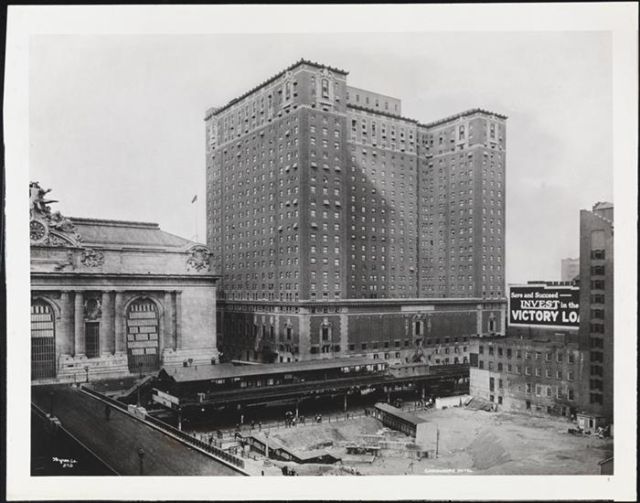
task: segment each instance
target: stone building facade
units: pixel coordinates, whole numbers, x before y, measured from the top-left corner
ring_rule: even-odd
[[[210,364],[218,358],[216,338],[216,276],[211,273],[209,248],[162,231],[157,224],[147,223],[63,217],[59,212],[52,212],[44,190],[36,182],[30,185],[31,199],[31,312],[32,380],[36,382],[68,382],[117,377],[152,372],[163,366],[190,364]]]
[[[433,305],[432,299],[446,299],[451,306],[457,298],[486,307],[488,313],[504,302],[504,252],[506,117],[477,108],[427,125],[403,116],[400,99],[348,86],[346,71],[302,60],[223,106],[206,112],[207,242],[215,257],[215,267],[221,274],[222,335],[228,356],[231,346],[250,354],[256,351],[252,329],[256,312],[277,312],[291,308],[291,333],[306,338],[296,327],[308,324],[301,317],[313,302],[320,308],[350,313],[352,300],[379,299],[375,312],[389,311],[389,325],[394,325],[390,299],[406,299],[408,309],[415,299],[425,299],[424,310]],[[370,326],[370,348],[387,324]],[[475,321],[454,336],[476,335]],[[300,349],[300,358],[317,357]],[[497,321],[495,331],[504,333],[504,326]],[[364,329],[351,337],[363,337]],[[464,301],[456,309],[467,309]]]

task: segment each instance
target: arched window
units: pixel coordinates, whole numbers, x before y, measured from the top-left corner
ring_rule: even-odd
[[[156,304],[150,298],[139,298],[132,302],[127,311],[127,346],[128,364],[130,372],[135,373],[150,372],[159,369],[159,316]]]

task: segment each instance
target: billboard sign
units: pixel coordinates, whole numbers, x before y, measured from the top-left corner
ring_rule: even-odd
[[[579,328],[579,286],[560,286],[540,284],[531,284],[526,285],[510,286],[509,299],[509,324],[515,326],[530,326],[568,328]]]
[[[167,393],[161,391],[154,388],[153,390],[152,399],[155,402],[164,406],[168,408],[179,408],[179,399]]]

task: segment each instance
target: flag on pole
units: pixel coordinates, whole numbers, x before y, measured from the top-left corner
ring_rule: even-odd
[[[197,195],[198,194],[194,195],[192,200],[191,203],[192,203],[196,202],[198,197]]]

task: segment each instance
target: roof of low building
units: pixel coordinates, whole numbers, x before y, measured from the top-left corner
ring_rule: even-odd
[[[421,424],[427,422],[426,420],[419,417],[413,414],[405,412],[395,407],[385,403],[376,403],[374,407],[385,412],[390,413],[397,417],[409,422],[415,425]]]
[[[227,363],[215,365],[177,367],[162,370],[168,376],[177,382],[184,382],[223,379],[228,378],[250,376],[270,375],[300,371],[308,371],[337,368],[349,365],[361,365],[382,363],[371,358],[363,357],[355,357],[353,358],[342,358],[327,360],[314,360],[298,362],[251,365],[242,365],[238,366]]]
[[[157,223],[98,219],[82,218],[71,217],[70,219],[84,244],[91,246],[126,248],[125,247],[139,248],[166,249],[182,250],[199,244],[193,241],[180,237],[162,230]]]

